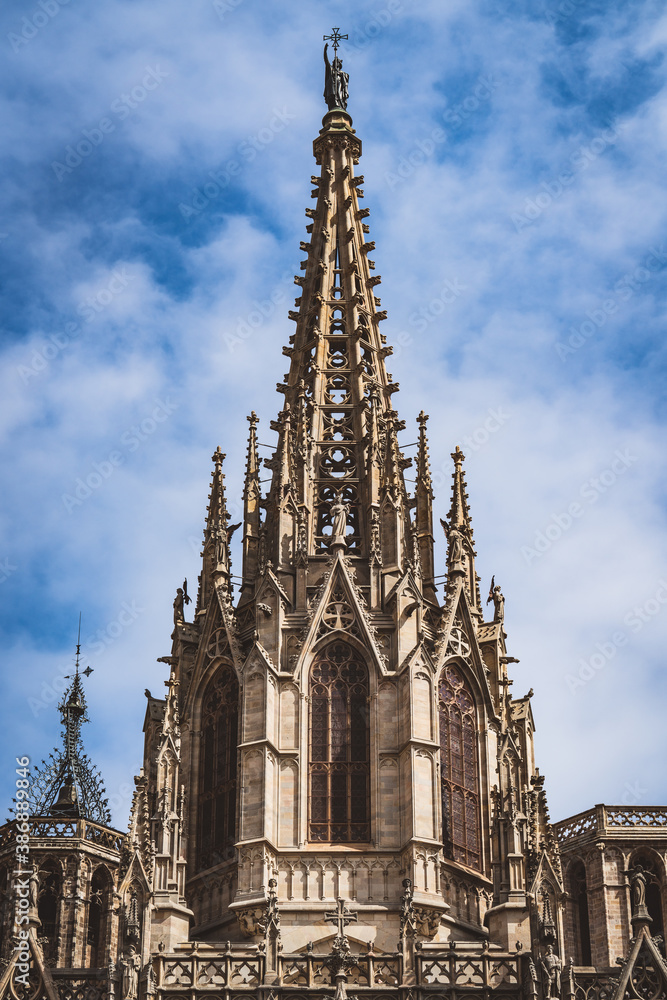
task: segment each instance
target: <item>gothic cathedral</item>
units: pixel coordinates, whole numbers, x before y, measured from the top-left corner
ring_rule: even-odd
[[[667,996],[663,935],[666,908],[667,808],[602,806],[556,824],[550,822],[543,778],[534,762],[531,695],[512,697],[502,591],[492,585],[490,621],[480,591],[462,451],[454,449],[444,573],[436,565],[426,414],[420,412],[412,481],[396,435],[401,430],[381,310],[359,165],[363,147],[347,111],[348,87],[334,32],[333,61],[325,50],[327,110],[313,148],[319,171],[312,179],[312,199],[288,346],[289,371],[278,385],[277,448],[269,460],[271,487],[263,496],[255,414],[250,413],[242,525],[229,525],[222,450],[215,451],[197,599],[191,614],[182,589],[176,597],[166,698],[147,696],[144,761],[136,785],[127,834],[111,828],[101,780],[84,753],[80,729],[87,716],[80,668],[62,702],[63,744],[43,767],[22,780],[11,820],[0,831],[1,934],[0,1000],[321,1000],[325,999],[420,1000],[438,996],[534,1000],[659,1000]],[[243,561],[237,595],[233,588],[229,539],[241,529]]]

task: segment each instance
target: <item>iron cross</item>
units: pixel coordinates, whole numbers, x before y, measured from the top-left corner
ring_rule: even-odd
[[[350,912],[345,906],[345,900],[339,896],[337,899],[337,910],[333,911],[325,912],[324,917],[329,922],[336,923],[337,927],[337,934],[340,938],[345,937],[345,929],[346,925],[352,922],[357,922],[359,914]]]
[[[323,40],[327,41],[331,40],[334,49],[334,53],[337,54],[338,49],[340,40],[347,40],[349,36],[346,34],[340,34],[339,29],[340,28],[334,27],[332,35],[328,36],[323,36]]]

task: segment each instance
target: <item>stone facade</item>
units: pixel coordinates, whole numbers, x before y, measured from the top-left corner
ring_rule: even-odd
[[[126,835],[94,819],[72,754],[34,807],[1,829],[0,864],[4,880],[1,998],[69,1000],[168,998],[308,997],[355,994],[411,1000],[437,993],[581,998],[621,989],[631,997],[639,962],[665,996],[654,920],[629,903],[629,883],[641,860],[650,912],[664,900],[665,810],[597,810],[551,826],[542,776],[535,765],[531,695],[512,697],[503,594],[492,582],[487,604],[482,603],[462,451],[454,450],[445,571],[436,575],[432,492],[425,414],[417,416],[418,439],[412,459],[400,451],[394,382],[384,363],[392,351],[380,329],[383,321],[358,163],[362,145],[331,84],[331,105],[313,146],[316,163],[304,251],[288,347],[289,370],[280,384],[276,452],[263,462],[273,479],[263,496],[255,413],[250,416],[242,524],[229,525],[221,450],[215,451],[197,598],[191,616],[183,589],[176,596],[166,698],[146,697],[145,750]],[[27,906],[11,872],[26,829],[36,869]],[[231,581],[230,538],[242,529],[243,561],[238,595]],[[21,978],[21,942],[30,952],[29,986]],[[635,955],[620,979],[615,962]],[[410,493],[404,470],[413,465],[415,489]],[[76,704],[69,692],[62,711]]]

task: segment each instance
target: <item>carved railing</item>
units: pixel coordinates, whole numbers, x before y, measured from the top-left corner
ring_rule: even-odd
[[[255,988],[263,983],[264,973],[264,956],[235,955],[230,953],[219,955],[194,954],[183,956],[162,955],[158,957],[155,968],[156,988],[163,991],[204,990],[219,990],[223,988]]]
[[[605,974],[577,973],[575,977],[575,1000],[610,1000],[614,993],[618,981]]]
[[[280,956],[279,984],[287,987],[315,987],[336,985],[329,966],[331,957],[306,952],[293,955],[284,955]],[[401,960],[399,955],[378,955],[369,953],[353,956],[346,972],[348,986],[359,987],[378,987],[397,986],[401,979]]]
[[[53,984],[60,1000],[105,1000],[109,993],[107,970],[85,970],[81,969],[75,970],[50,969],[50,974],[53,980]]]
[[[162,955],[157,957],[156,988],[165,992],[191,990],[252,989],[263,983],[266,969],[266,956],[262,954],[248,955],[236,954],[230,950],[227,954],[207,955],[203,952],[184,956]],[[331,956],[306,952],[295,954],[281,954],[278,959],[278,969],[271,973],[272,985],[290,988],[335,988],[335,978],[330,969]],[[347,984],[351,987],[397,987],[401,978],[401,960],[399,955],[378,955],[367,953],[352,958],[347,969]]]
[[[457,954],[454,950],[439,954],[421,954],[416,957],[417,984],[424,987],[437,987],[440,991],[444,988],[459,990],[502,989],[503,994],[520,993],[522,979],[522,956],[516,953],[483,952],[476,955]]]
[[[553,825],[558,841],[561,845],[591,833],[605,835],[612,831],[627,830],[646,830],[652,828],[667,830],[667,807],[634,806],[613,806],[600,805]]]
[[[80,839],[95,845],[120,852],[125,841],[125,837],[123,833],[82,818],[60,819],[49,817],[31,817],[29,821],[30,829],[29,835],[31,840],[49,842],[62,838],[71,839]],[[14,840],[16,821],[12,820],[0,828],[0,850]]]
[[[466,992],[484,990],[497,991],[505,996],[520,995],[524,956],[518,953],[480,952],[470,955],[444,949],[442,953],[416,953],[415,958],[416,985],[426,990]],[[161,955],[156,958],[155,988],[164,994],[198,991],[253,990],[266,983],[266,956],[261,953],[243,955],[230,949],[228,953],[208,955],[200,951],[185,955]],[[279,955],[277,969],[268,973],[272,989],[296,990],[335,989],[335,978],[330,969],[331,956],[301,952]],[[348,993],[357,989],[391,991],[398,989],[402,982],[403,962],[399,953],[384,955],[369,953],[352,956],[346,971]],[[605,1000],[604,996],[596,997],[592,995],[590,1000]]]

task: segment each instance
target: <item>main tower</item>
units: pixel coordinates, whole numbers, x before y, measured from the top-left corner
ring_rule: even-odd
[[[454,449],[444,566],[435,564],[432,491],[425,414],[418,414],[414,458],[404,456],[387,346],[366,207],[362,208],[361,144],[347,110],[348,90],[336,28],[324,49],[326,114],[313,148],[319,173],[312,177],[312,198],[288,346],[289,370],[278,385],[277,446],[269,459],[270,489],[263,494],[257,416],[250,414],[242,523],[229,524],[222,450],[215,450],[197,599],[191,613],[186,586],[177,590],[165,698],[147,694],[144,754],[126,835],[112,829],[101,784],[83,752],[79,731],[87,713],[78,666],[61,706],[64,748],[29,781],[22,773],[14,816],[0,830],[0,1000],[324,1000],[353,988],[360,1000],[427,1000],[441,994],[503,1000],[666,1000],[667,974],[658,932],[667,924],[665,809],[600,807],[551,827],[542,780],[535,764],[530,696],[512,698],[502,591],[492,580],[486,605],[482,604],[462,451]],[[232,576],[230,540],[237,529],[242,533],[242,575]]]
[[[178,763],[155,767],[165,730],[149,721],[164,708],[150,699],[144,777],[136,815],[154,816],[168,800],[174,812],[169,858],[160,833],[155,864],[164,867],[158,904],[163,945],[169,949],[188,936],[186,902],[193,915],[191,939],[263,941],[269,885],[279,908],[282,949],[287,953],[330,948],[336,932],[324,916],[341,896],[354,911],[357,922],[346,932],[357,948],[392,956],[408,932],[425,943],[465,941],[472,947],[528,948],[544,906],[557,923],[562,890],[557,850],[551,834],[541,778],[533,765],[533,723],[528,699],[510,697],[501,590],[495,587],[493,621],[484,622],[461,451],[454,451],[451,504],[444,526],[449,542],[440,600],[436,584],[432,489],[424,413],[419,414],[412,493],[404,473],[412,463],[398,445],[397,385],[385,367],[392,350],[381,330],[387,314],[381,309],[362,178],[356,171],[363,150],[347,108],[347,83],[334,30],[332,62],[325,46],[327,110],[313,148],[319,172],[311,178],[313,207],[306,208],[307,229],[288,346],[289,370],[278,385],[277,448],[264,463],[271,471],[271,488],[262,495],[256,415],[250,414],[242,525],[229,525],[221,450],[216,451],[194,620],[187,622],[182,592],[176,600],[167,714],[178,731]],[[237,528],[243,532],[243,562],[238,600],[233,590],[229,538]]]

